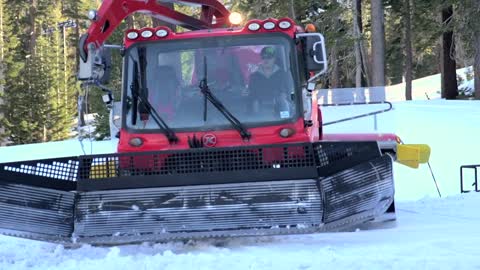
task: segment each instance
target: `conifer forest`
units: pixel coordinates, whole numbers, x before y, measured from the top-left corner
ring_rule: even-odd
[[[229,10],[241,13],[245,19],[257,19],[290,17],[299,25],[314,24],[317,30],[325,36],[329,61],[328,76],[322,79],[321,86],[325,88],[361,87],[392,85],[405,82],[405,98],[412,99],[412,80],[438,73],[442,74],[442,97],[448,99],[471,98],[480,100],[480,12],[480,0],[266,0],[262,1],[246,0],[223,0]],[[108,118],[109,114],[101,98],[102,92],[94,88],[86,90],[76,78],[79,60],[78,47],[80,35],[87,31],[90,22],[87,17],[88,11],[99,7],[101,0],[0,0],[0,141],[10,144],[22,144],[63,140],[73,137],[79,121],[83,121],[78,112],[94,113],[95,139],[103,139],[109,136]],[[124,29],[158,25],[165,23],[140,14],[136,14],[127,18],[109,39],[107,44],[122,44]],[[114,90],[114,97],[118,99],[121,86],[121,57],[119,53],[112,53],[112,74],[108,87]],[[455,69],[472,66],[470,77],[474,79],[474,92],[468,97],[457,88],[460,82]],[[196,13],[195,9],[170,2],[165,4],[186,14]],[[178,26],[175,31],[185,31]]]

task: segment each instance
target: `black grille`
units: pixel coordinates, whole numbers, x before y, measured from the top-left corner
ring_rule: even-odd
[[[98,156],[94,157],[85,157],[81,159],[82,164],[87,165],[83,167],[80,173],[82,179],[89,178],[93,179],[115,177],[125,175],[164,175],[221,172],[228,172],[244,170],[266,170],[274,168],[301,168],[314,166],[314,161],[310,145],[295,145],[293,146],[259,147],[235,148],[189,150],[170,152],[172,151],[144,153],[134,153]]]
[[[0,164],[0,181],[3,181],[11,183],[24,184],[40,187],[51,188],[62,190],[76,190],[76,181],[78,178],[79,162],[78,157],[66,157],[64,158],[46,159],[40,160],[26,161],[6,163]]]
[[[320,142],[312,143],[221,148],[207,148],[183,150],[95,155],[9,163],[0,165],[0,180],[17,183],[57,189],[86,191],[116,189],[179,186],[210,184],[222,184],[242,182],[271,181],[281,179],[314,179],[328,176],[366,161],[379,157],[380,153],[376,142]]]
[[[127,188],[137,188],[167,186],[180,186],[204,184],[222,184],[226,183],[264,181],[283,179],[303,179],[316,177],[315,159],[312,144],[291,144],[289,145],[279,145],[223,148],[213,149],[193,149],[177,151],[164,151],[158,152],[118,154],[80,157],[79,189],[83,191]]]
[[[381,156],[377,142],[320,142],[313,144],[319,176],[323,177],[328,176],[336,172],[349,168],[366,161],[370,160]]]

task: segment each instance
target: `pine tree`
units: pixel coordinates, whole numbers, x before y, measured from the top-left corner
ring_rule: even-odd
[[[461,48],[465,51],[465,57],[469,60],[465,61],[467,65],[473,65],[474,73],[474,84],[475,92],[474,96],[476,99],[480,99],[480,22],[478,19],[480,15],[480,7],[478,1],[474,0],[466,0],[461,3],[457,3],[453,6],[458,15],[456,19],[457,23],[455,27],[456,32],[464,45],[465,45],[465,48]]]
[[[25,4],[20,1],[11,2],[9,6],[15,15],[9,18],[14,34],[14,39],[19,41],[17,46],[24,49],[13,51],[12,65],[18,66],[17,73],[6,76],[5,89],[5,104],[3,108],[5,113],[4,123],[11,141],[16,144],[66,139],[69,135],[72,121],[71,109],[73,108],[69,85],[69,78],[72,73],[68,71],[69,67],[65,65],[64,54],[61,32],[56,31],[55,27],[58,21],[62,20],[60,6],[58,1],[52,0],[48,1],[32,1],[26,10]],[[53,31],[45,31],[45,29],[53,29]]]

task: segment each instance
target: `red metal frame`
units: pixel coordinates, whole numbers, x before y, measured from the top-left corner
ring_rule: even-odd
[[[136,12],[147,13],[168,23],[172,23],[192,30],[216,28],[223,27],[227,22],[230,12],[218,0],[185,0],[179,1],[175,0],[167,1],[182,4],[192,4],[201,6],[201,15],[199,19],[184,14],[161,5],[162,0],[145,0],[141,1],[135,0],[104,0],[97,14],[97,18],[88,29],[88,37],[85,43],[84,49],[87,53],[87,45],[93,43],[99,48],[104,42],[127,16]]]
[[[99,48],[127,16],[136,12],[145,13],[164,21],[196,31],[180,33],[175,33],[169,28],[162,26],[157,28],[133,29],[127,30],[127,32],[134,31],[140,32],[148,29],[154,32],[159,29],[165,29],[170,33],[162,38],[156,36],[146,39],[140,36],[134,40],[128,40],[125,36],[125,44],[127,48],[134,43],[145,41],[212,37],[228,35],[242,35],[256,33],[281,32],[293,38],[299,29],[290,18],[259,20],[253,20],[247,23],[245,27],[213,30],[211,29],[225,27],[230,13],[223,4],[216,0],[104,0],[98,12],[97,17],[88,30],[88,36],[84,45],[84,50],[87,51],[87,46],[92,43]],[[177,133],[179,140],[178,144],[171,145],[165,136],[158,134],[133,134],[121,129],[118,151],[123,152],[177,149],[189,149],[188,138],[194,135],[199,138],[208,133],[213,134],[217,137],[216,147],[220,147],[298,142],[312,142],[320,140],[372,140],[389,141],[396,136],[392,134],[380,135],[372,134],[357,134],[351,135],[337,134],[327,135],[320,132],[321,122],[321,112],[317,108],[316,96],[313,92],[312,101],[311,126],[305,127],[303,117],[299,117],[294,123],[248,129],[253,137],[248,141],[244,141],[234,129],[204,132],[189,132]],[[163,6],[162,2],[197,5],[201,8],[200,19],[195,18]],[[263,24],[270,21],[278,25],[279,20],[291,22],[291,28],[285,29],[276,28],[269,30],[262,27],[256,31],[249,30],[247,25],[254,23]],[[294,134],[287,138],[280,137],[280,131],[284,128],[294,129]],[[145,144],[139,147],[133,147],[128,142],[133,138],[141,138]]]

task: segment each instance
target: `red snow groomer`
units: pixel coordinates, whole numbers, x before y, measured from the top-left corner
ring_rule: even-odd
[[[79,79],[96,85],[108,76],[109,66],[104,42],[127,16],[136,12],[147,13],[168,23],[180,26],[191,31],[177,32],[165,26],[127,30],[121,49],[123,59],[122,120],[117,153],[17,162],[0,165],[0,229],[6,234],[49,241],[107,244],[199,238],[304,233],[340,230],[379,218],[388,211],[393,212],[394,188],[392,163],[395,159],[413,167],[428,160],[429,150],[426,145],[401,145],[394,134],[360,134],[350,137],[322,134],[322,122],[315,89],[315,80],[328,69],[323,35],[305,32],[289,18],[247,21],[243,26],[238,26],[238,15],[231,13],[217,0],[195,0],[167,1],[183,5],[197,5],[200,9],[199,19],[160,5],[162,1],[104,0],[99,10],[90,12],[91,25],[87,33],[81,37]]]

